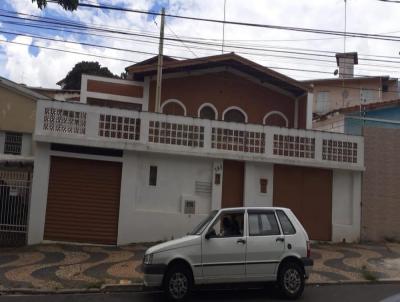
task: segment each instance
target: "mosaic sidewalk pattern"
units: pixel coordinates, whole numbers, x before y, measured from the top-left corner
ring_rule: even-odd
[[[142,281],[141,263],[144,253],[149,245],[139,244],[120,247],[88,246],[55,244],[39,245],[39,246],[10,249],[0,249],[0,289],[21,288],[37,288],[50,290],[59,289],[81,289],[98,288],[105,284],[128,284]],[[309,281],[315,283],[353,281],[363,281],[367,279],[366,274],[374,279],[400,279],[400,244],[389,243],[379,245],[341,244],[337,245],[323,244],[312,246],[312,256],[314,260],[314,266]]]

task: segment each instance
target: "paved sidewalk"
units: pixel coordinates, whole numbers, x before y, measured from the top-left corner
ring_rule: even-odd
[[[140,244],[118,247],[105,247],[56,244],[49,244],[15,249],[0,249],[0,289],[19,289],[23,288],[48,290],[71,289],[84,289],[99,288],[103,285],[116,284],[129,284],[142,281],[141,264],[144,252],[149,245]],[[336,245],[324,244],[314,245],[312,249],[312,256],[315,261],[313,271],[308,283],[344,282],[349,281],[400,280],[400,244],[387,243],[379,245],[342,244]]]

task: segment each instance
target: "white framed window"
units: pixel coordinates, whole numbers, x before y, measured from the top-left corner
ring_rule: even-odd
[[[327,91],[322,91],[317,93],[316,106],[316,113],[327,113],[329,110],[329,92]]]

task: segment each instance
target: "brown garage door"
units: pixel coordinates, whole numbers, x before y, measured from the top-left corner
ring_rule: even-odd
[[[109,244],[116,244],[117,240],[120,190],[122,163],[58,157],[52,157],[51,162],[44,238],[48,240]]]
[[[223,165],[223,174],[222,197],[222,208],[233,207],[239,207],[243,206],[244,188],[244,162],[228,160],[224,160]]]
[[[310,168],[280,165],[274,165],[274,181],[273,198],[274,206],[278,206],[290,208],[294,212],[305,228],[311,240],[321,240],[330,241],[332,232],[332,171],[323,169]]]

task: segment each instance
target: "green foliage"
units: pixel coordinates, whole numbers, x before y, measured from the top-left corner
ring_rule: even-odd
[[[76,64],[71,71],[69,71],[65,78],[56,84],[61,85],[63,89],[68,89],[79,90],[81,87],[81,80],[82,74],[94,75],[113,78],[119,78],[119,77],[110,72],[107,67],[103,67],[97,62],[91,62],[83,61]]]
[[[66,10],[73,11],[77,9],[79,2],[79,0],[57,0],[53,2],[57,2],[60,5]],[[45,8],[47,5],[48,0],[32,0],[32,2],[37,2],[38,7],[41,9]]]

